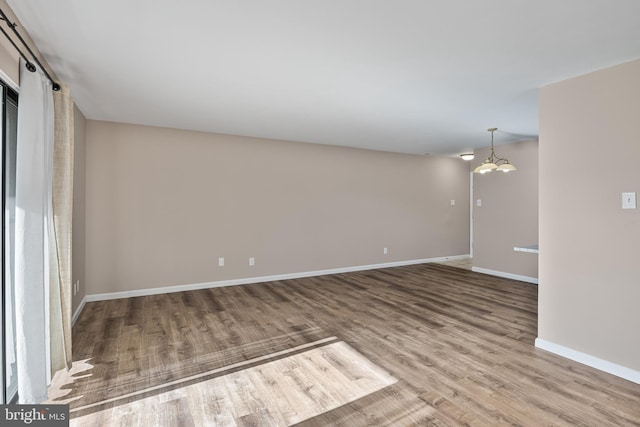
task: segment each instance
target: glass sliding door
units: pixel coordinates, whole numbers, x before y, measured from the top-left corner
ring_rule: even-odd
[[[2,221],[2,311],[3,315],[0,321],[2,329],[2,371],[1,375],[2,385],[2,403],[9,403],[17,396],[17,377],[14,293],[15,279],[14,265],[15,255],[15,200],[16,178],[17,122],[18,97],[16,92],[0,82],[1,100],[0,114],[2,125],[2,192],[3,198]]]

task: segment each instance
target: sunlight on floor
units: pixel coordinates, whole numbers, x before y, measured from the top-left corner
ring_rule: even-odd
[[[82,396],[69,399],[65,399],[65,396],[72,392],[71,387],[75,380],[88,377],[92,375],[90,372],[93,367],[89,362],[90,359],[81,360],[73,362],[71,368],[68,372],[64,369],[56,372],[49,387],[48,392],[49,399],[41,403],[46,404],[68,404],[73,401],[81,398]]]
[[[398,381],[345,343],[332,338],[309,344],[317,346],[274,360],[282,354],[272,354],[259,358],[271,360],[256,364],[255,360],[246,362],[250,365],[225,374],[231,367],[219,368],[220,376],[210,372],[198,375],[209,379],[186,378],[167,384],[139,391],[129,396],[121,396],[84,407],[71,409],[71,425],[79,426],[136,425],[177,425],[183,423],[201,425],[232,426],[250,424],[288,426],[322,414],[371,394]],[[89,364],[85,361],[67,375],[71,376],[83,372]],[[62,390],[58,396],[65,396]]]
[[[456,258],[439,262],[437,263],[447,265],[454,267],[470,270],[472,269],[473,263],[473,259],[469,257],[465,257],[461,258]]]

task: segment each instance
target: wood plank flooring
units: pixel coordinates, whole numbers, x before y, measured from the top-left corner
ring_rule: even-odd
[[[90,426],[115,425],[162,425],[165,417],[188,424],[199,425],[232,426],[249,424],[286,426],[296,424],[355,401],[393,384],[398,381],[362,356],[345,343],[332,337],[321,346],[219,376],[202,375],[213,378],[182,386],[190,380],[171,384],[170,390],[158,393],[105,410],[95,411],[74,419],[74,424]],[[180,403],[180,409],[167,411],[155,411],[167,403]]]
[[[54,401],[71,403],[72,426],[100,418],[100,425],[223,425],[216,420],[226,419],[228,425],[281,425],[322,426],[421,425],[640,426],[640,386],[535,348],[537,299],[537,286],[443,265],[425,264],[419,265],[134,298],[88,303],[74,329],[74,360],[80,367],[71,373]],[[222,400],[220,393],[238,394],[239,372],[250,376],[267,369],[285,358],[327,352],[335,342],[346,345],[370,364],[396,380],[338,406],[330,405],[310,418],[275,415],[270,406],[251,405],[256,396],[243,399],[252,410],[235,419],[234,396]],[[338,371],[299,368],[299,381],[284,393],[309,392],[330,380],[349,395],[349,381],[339,381],[340,375],[359,375],[339,359],[349,357],[347,352],[332,361]]]

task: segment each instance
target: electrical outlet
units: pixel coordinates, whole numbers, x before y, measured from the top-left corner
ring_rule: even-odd
[[[455,206],[456,202],[453,198],[450,202],[450,204],[451,206]]]
[[[249,266],[254,266],[255,264],[255,258],[251,257],[249,259]]]
[[[225,261],[223,257],[219,257],[221,258],[218,258],[218,266],[224,266],[224,263]]]
[[[383,249],[383,254],[386,255],[388,254],[388,249],[389,248],[385,247]]]

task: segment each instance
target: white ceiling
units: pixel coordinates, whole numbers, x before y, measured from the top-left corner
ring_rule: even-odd
[[[489,144],[488,127],[498,127],[495,137],[497,144],[538,136],[537,89],[544,85],[640,57],[640,0],[315,0],[7,0],[11,7],[61,80],[71,85],[75,102],[88,118],[242,135],[411,153],[456,154]]]

